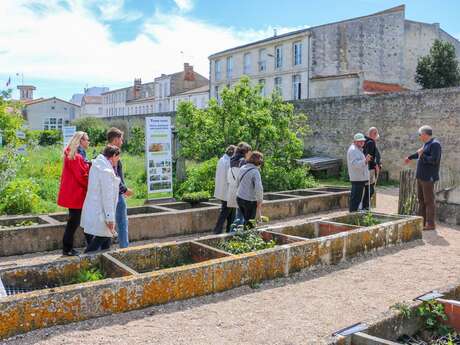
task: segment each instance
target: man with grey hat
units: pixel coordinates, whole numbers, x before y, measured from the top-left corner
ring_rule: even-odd
[[[408,164],[412,160],[417,159],[416,177],[417,181],[417,191],[419,206],[418,215],[423,217],[424,221],[424,230],[435,230],[435,206],[434,183],[439,180],[439,172],[441,157],[441,145],[439,141],[432,137],[433,132],[431,127],[426,125],[419,128],[418,132],[419,138],[423,143],[423,147],[417,150],[417,152],[406,158],[404,163]]]
[[[349,209],[350,212],[354,212],[358,210],[359,206],[363,199],[365,185],[369,180],[369,175],[368,162],[373,158],[369,155],[364,156],[363,149],[366,139],[362,133],[358,133],[354,135],[354,140],[347,152],[347,164],[350,181],[352,185],[350,198]]]

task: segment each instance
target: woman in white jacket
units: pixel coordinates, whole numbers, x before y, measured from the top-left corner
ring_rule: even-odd
[[[120,178],[116,176],[114,168],[117,164],[120,154],[120,149],[114,145],[109,145],[104,148],[103,153],[98,155],[96,159],[93,160],[89,175],[88,189],[83,206],[81,221],[81,226],[86,234],[94,236],[84,253],[100,250],[110,249],[111,239],[116,233],[115,228],[115,220],[116,206],[118,201]]]

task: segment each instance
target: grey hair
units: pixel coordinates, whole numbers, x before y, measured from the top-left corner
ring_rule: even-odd
[[[433,128],[427,125],[423,125],[425,126],[420,127],[418,131],[420,135],[421,134],[426,134],[430,136],[432,136],[433,130],[431,129]]]
[[[378,134],[378,129],[375,127],[370,127],[368,130],[367,134],[369,135],[371,132],[375,130],[375,132],[376,130]]]

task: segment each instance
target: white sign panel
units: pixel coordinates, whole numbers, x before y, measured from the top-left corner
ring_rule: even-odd
[[[75,133],[76,131],[76,127],[74,126],[64,126],[63,128],[62,126],[63,142],[64,148],[67,147],[68,144]]]
[[[146,140],[147,175],[148,193],[172,192],[172,145],[171,122],[170,117],[147,117],[145,130]]]

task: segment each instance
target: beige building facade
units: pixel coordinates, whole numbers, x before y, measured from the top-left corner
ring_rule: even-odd
[[[45,99],[40,99],[26,103],[23,109],[23,114],[28,124],[30,130],[61,130],[63,126],[70,125],[72,121],[80,117],[80,106],[74,104],[55,97]]]
[[[263,85],[262,93],[268,95],[277,90],[285,100],[343,96],[380,92],[387,92],[397,89],[402,90],[420,88],[414,81],[414,76],[418,58],[428,53],[435,39],[445,40],[452,43],[460,57],[460,42],[441,29],[439,24],[433,24],[410,21],[405,19],[405,6],[403,5],[370,15],[304,29],[272,37],[210,55],[210,96],[218,98],[220,92],[224,87],[233,85],[244,75],[248,76],[253,84],[258,83]],[[366,89],[366,85],[372,85],[371,91]]]

